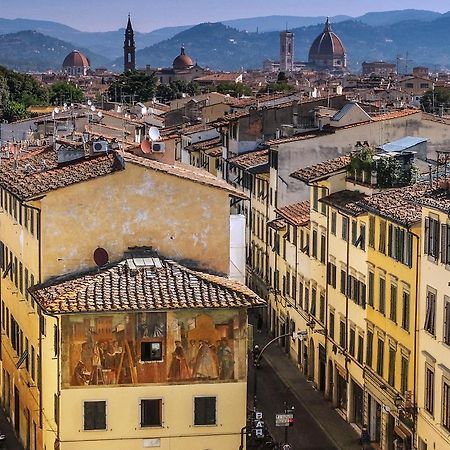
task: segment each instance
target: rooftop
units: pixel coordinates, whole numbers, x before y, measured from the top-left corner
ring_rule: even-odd
[[[295,226],[301,226],[305,225],[309,222],[310,216],[310,205],[309,201],[305,201],[281,207],[275,210],[278,215],[285,220],[291,224]]]
[[[319,201],[332,206],[342,211],[347,214],[354,216],[357,216],[366,212],[364,206],[363,200],[367,197],[362,193],[358,191],[344,190],[342,191],[336,192],[329,195],[320,199]]]
[[[303,182],[308,183],[324,179],[328,177],[337,172],[346,170],[351,161],[351,155],[341,155],[341,156],[300,169],[290,174],[290,176]]]
[[[196,308],[221,308],[262,306],[265,302],[248,288],[242,284],[227,278],[193,270],[171,260],[161,258],[148,250],[128,253],[124,260],[85,273],[51,279],[45,283],[30,288],[31,295],[47,312],[57,314],[104,311],[145,311]]]
[[[221,150],[223,144],[222,143],[221,137],[217,137],[215,138],[214,138],[199,142],[191,144],[185,147],[185,150],[189,152],[197,151],[202,150],[207,150],[214,149],[220,147]]]
[[[419,137],[406,136],[406,137],[384,144],[379,147],[386,152],[399,152],[403,151],[420,144],[428,141],[428,139]]]
[[[242,154],[240,155],[229,158],[228,162],[233,165],[243,169],[249,169],[268,164],[269,160],[269,153],[268,149],[262,149],[264,150],[259,150]]]

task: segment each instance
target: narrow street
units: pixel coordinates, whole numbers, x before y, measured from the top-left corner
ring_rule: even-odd
[[[334,450],[335,448],[322,430],[307,411],[273,370],[263,358],[261,366],[257,371],[257,400],[258,410],[263,412],[263,419],[268,427],[274,440],[279,443],[285,443],[285,427],[275,427],[275,414],[284,412],[284,402],[286,401],[288,407],[295,407],[295,422],[293,426],[288,428],[288,442],[291,446],[291,450]],[[254,370],[253,365],[250,360],[249,367],[248,398],[248,404],[253,405]]]

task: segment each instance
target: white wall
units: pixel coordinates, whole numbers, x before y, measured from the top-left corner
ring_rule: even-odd
[[[246,267],[245,256],[245,216],[241,214],[236,215],[230,215],[230,277],[231,279],[245,283],[245,273]]]

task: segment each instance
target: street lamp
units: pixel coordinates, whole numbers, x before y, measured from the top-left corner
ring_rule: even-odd
[[[399,410],[403,403],[403,399],[401,395],[397,393],[394,399],[394,403],[397,409]]]

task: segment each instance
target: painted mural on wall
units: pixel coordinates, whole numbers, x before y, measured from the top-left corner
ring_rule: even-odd
[[[99,315],[88,314],[62,317],[62,377],[63,387],[157,383],[189,383],[219,381],[231,381],[244,379],[246,370],[246,311],[228,310],[211,310],[138,313],[123,314],[119,313]]]

